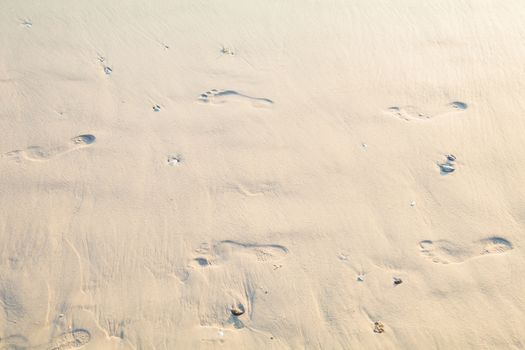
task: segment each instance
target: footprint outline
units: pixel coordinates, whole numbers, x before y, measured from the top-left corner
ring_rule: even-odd
[[[235,90],[230,89],[224,90],[213,89],[203,93],[199,96],[199,100],[204,103],[221,104],[226,103],[229,97],[235,97],[240,98],[251,101],[255,106],[261,106],[266,107],[274,104],[274,101],[270,99],[262,97],[256,97],[244,94],[239,92]]]
[[[49,148],[45,148],[37,145],[31,146],[21,150],[15,150],[2,154],[2,158],[11,158],[19,161],[23,159],[38,162],[45,162],[70,152],[92,145],[96,140],[96,136],[92,134],[81,134],[70,139],[67,143]]]
[[[464,245],[451,241],[442,239],[434,241],[430,239],[419,241],[420,254],[435,263],[448,264],[455,264],[462,263],[474,258],[489,255],[499,255],[510,251],[514,249],[514,245],[508,240],[499,236],[490,236],[474,242],[468,245]]]

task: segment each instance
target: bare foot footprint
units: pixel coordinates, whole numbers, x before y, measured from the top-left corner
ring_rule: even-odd
[[[261,262],[274,262],[283,259],[289,252],[287,248],[281,245],[275,244],[266,244],[246,243],[230,240],[225,240],[214,244],[210,249],[207,245],[205,249],[200,248],[195,251],[199,253],[189,264],[192,268],[204,268],[215,265],[219,262],[228,260],[233,256],[240,254],[244,254]]]
[[[17,150],[11,151],[2,155],[4,157],[15,159],[19,161],[22,159],[33,161],[47,161],[51,159],[64,154],[84,147],[90,145],[95,142],[96,138],[94,135],[89,134],[85,134],[74,137],[67,142],[67,143],[50,148],[46,148],[38,146],[31,146],[23,150]]]
[[[213,248],[214,252],[221,257],[226,258],[231,254],[240,253],[247,253],[254,257],[259,261],[267,262],[280,260],[288,254],[288,249],[282,245],[274,244],[264,244],[246,243],[230,240],[224,240],[216,244]]]
[[[250,197],[263,196],[266,194],[274,193],[277,190],[278,186],[276,183],[266,182],[261,183],[256,183],[252,184],[246,183],[247,184],[238,183],[233,185],[236,189],[239,192],[246,196]]]
[[[513,249],[513,244],[504,238],[492,236],[475,242],[469,245],[462,245],[455,242],[444,240],[433,241],[429,240],[424,240],[419,243],[421,254],[436,263],[448,264],[451,263],[460,263],[472,258],[489,254],[497,254],[504,253]]]
[[[255,97],[243,94],[238,92],[234,90],[221,90],[213,89],[200,95],[199,100],[206,103],[217,104],[222,104],[227,102],[235,100],[248,101],[252,103],[256,107],[268,107],[272,105],[273,101],[267,98]]]
[[[70,332],[66,333],[52,340],[45,348],[47,350],[66,350],[75,348],[79,348],[87,344],[91,339],[91,334],[87,330],[81,329],[77,329]]]
[[[403,106],[401,107],[395,106],[387,108],[388,113],[406,121],[409,121],[415,119],[423,120],[427,119],[431,119],[433,116],[413,106]]]
[[[390,107],[385,111],[389,114],[406,121],[417,120],[427,120],[446,114],[456,111],[465,111],[468,107],[467,103],[459,101],[453,101],[444,106],[439,107],[435,108],[422,108],[414,106],[409,105],[405,106],[394,106]]]

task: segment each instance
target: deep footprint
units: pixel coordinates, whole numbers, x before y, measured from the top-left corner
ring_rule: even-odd
[[[88,145],[93,143],[94,141],[95,143],[96,138],[94,135],[88,134],[84,134],[86,135],[80,135],[75,137],[71,139],[75,144],[80,145]]]
[[[445,240],[432,241],[430,240],[424,240],[419,243],[420,249],[420,253],[424,256],[430,259],[435,263],[449,264],[450,263],[460,263],[469,259],[489,254],[499,254],[504,253],[513,249],[513,244],[506,239],[494,236],[480,240],[470,245],[461,245],[457,243]]]
[[[91,334],[87,330],[81,329],[77,329],[56,338],[46,347],[46,350],[65,350],[82,347],[87,344],[91,339]]]
[[[210,261],[207,258],[199,257],[193,260],[195,264],[196,264],[200,267],[207,267],[211,265]]]
[[[469,107],[468,106],[466,103],[459,101],[455,101],[450,103],[451,106],[456,109],[465,110]]]
[[[32,161],[47,161],[64,154],[90,145],[94,143],[96,139],[95,135],[88,134],[84,134],[72,138],[67,143],[51,148],[46,148],[38,146],[30,146],[23,150],[16,150],[3,154],[2,157],[11,158],[18,160],[24,159]]]
[[[256,97],[251,96],[240,93],[234,90],[219,90],[213,89],[200,95],[199,100],[206,103],[221,104],[227,102],[231,100],[244,100],[252,102],[253,105],[257,107],[267,107],[273,104],[272,100],[266,98]]]

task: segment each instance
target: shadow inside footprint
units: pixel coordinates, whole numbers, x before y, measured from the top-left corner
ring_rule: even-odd
[[[500,237],[493,236],[482,240],[479,242],[483,245],[481,255],[485,254],[502,253],[513,249],[512,243],[505,239]]]
[[[466,103],[459,101],[454,101],[450,103],[451,106],[456,109],[465,110],[469,107],[468,106]]]
[[[439,163],[437,164],[440,169],[440,175],[445,176],[443,175],[447,175],[455,171],[456,170],[453,164],[446,162],[448,163]]]
[[[194,261],[197,262],[198,265],[202,267],[206,267],[210,265],[210,261],[209,263],[208,259],[199,257],[200,258],[195,258]]]
[[[437,164],[440,169],[440,175],[444,176],[449,174],[455,171],[456,170],[455,165],[456,158],[453,154],[449,154],[445,156],[445,161],[441,163],[437,161]]]
[[[232,240],[224,240],[219,242],[221,244],[229,244],[245,248],[270,248],[279,250],[286,254],[287,252],[288,254],[288,249],[285,247],[281,245],[275,244],[264,244],[248,243],[244,243]]]
[[[261,101],[271,104],[273,103],[273,101],[267,98],[263,98],[255,97],[250,96],[239,93],[237,91],[231,90],[224,90],[226,91],[222,91],[218,92],[215,96],[217,97],[226,96],[238,96],[243,97],[249,99]]]
[[[57,146],[48,148],[37,146],[30,146],[23,150],[15,150],[4,154],[1,156],[16,159],[18,162],[22,159],[33,161],[47,161],[58,156],[94,143],[97,138],[91,134],[83,134],[72,138],[69,141]]]
[[[94,135],[88,134],[83,134],[85,135],[80,135],[73,138],[72,137],[72,141],[76,144],[83,144],[87,145],[91,144],[95,142],[96,138]]]

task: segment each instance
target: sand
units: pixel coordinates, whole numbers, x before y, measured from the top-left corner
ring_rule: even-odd
[[[525,229],[525,117],[525,3],[517,0],[392,0],[132,1],[2,0],[0,8],[0,298],[0,349],[518,349],[525,349],[525,256],[522,249]]]

